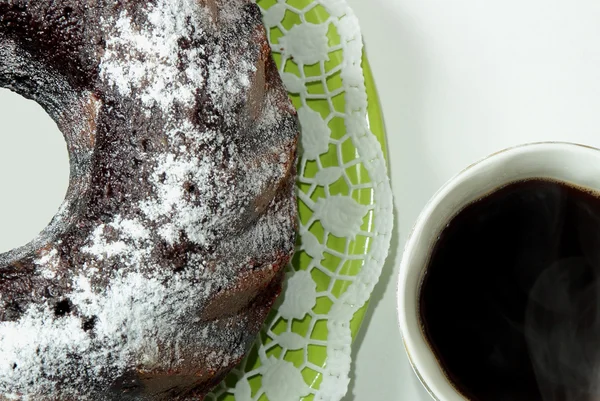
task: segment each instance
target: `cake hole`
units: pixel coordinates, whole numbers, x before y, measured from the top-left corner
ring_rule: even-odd
[[[60,317],[64,316],[70,313],[72,308],[72,304],[71,304],[70,300],[66,299],[59,301],[55,306],[54,310],[55,316]]]
[[[52,119],[36,102],[29,100],[6,89],[0,88],[0,254],[23,245],[35,238],[40,231],[46,227],[58,210],[65,196],[69,180],[69,163],[66,145],[62,134]]]

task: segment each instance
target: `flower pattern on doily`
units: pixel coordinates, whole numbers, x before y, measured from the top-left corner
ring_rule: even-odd
[[[346,0],[331,0],[324,3],[325,7],[329,13],[332,17],[337,17],[337,18],[341,17],[347,13],[348,7]]]
[[[326,248],[321,244],[314,234],[309,231],[305,231],[301,233],[302,244],[301,249],[303,250],[311,257],[314,262],[319,263],[323,260],[324,256],[323,253]]]
[[[277,340],[279,345],[290,350],[295,350],[302,349],[308,344],[305,338],[293,332],[285,332],[278,335]]]
[[[368,208],[358,203],[350,197],[338,195],[326,198],[319,198],[314,205],[316,218],[320,220],[325,229],[337,237],[353,237],[357,235],[360,230],[364,217],[368,211]]]
[[[329,148],[329,142],[331,133],[330,129],[319,113],[306,106],[302,106],[298,111],[298,115],[302,130],[301,133],[301,140],[303,155],[306,159],[311,160],[317,159],[322,154],[326,153]]]
[[[252,391],[249,382],[244,378],[237,382],[233,392],[236,401],[252,401]]]
[[[327,36],[328,28],[328,24],[318,24],[306,23],[304,24],[296,25],[291,28],[284,37],[280,38],[279,43],[283,50],[283,54],[290,57],[296,62],[303,65],[312,65],[322,61],[328,60],[329,46],[328,44],[329,40]]]
[[[304,270],[294,272],[287,280],[285,293],[283,297],[283,302],[279,308],[280,315],[285,319],[302,319],[312,310],[316,303],[316,284],[308,272]]]
[[[339,167],[327,167],[320,170],[315,176],[315,183],[320,186],[325,187],[331,185],[340,179],[343,175],[343,169]]]
[[[340,401],[347,389],[351,364],[352,319],[368,299],[378,279],[388,251],[393,221],[391,192],[381,144],[371,131],[367,112],[368,100],[362,66],[363,46],[357,19],[345,0],[258,0],[281,77],[298,112],[301,125],[300,153],[297,188],[299,207],[299,241],[296,254],[287,271],[283,294],[276,302],[270,317],[250,353],[223,383],[206,397],[206,401],[298,401],[308,396],[317,401]]]
[[[303,93],[306,88],[304,83],[302,79],[297,76],[293,74],[285,72],[281,74],[282,80],[288,91],[292,94],[296,94]]]
[[[262,380],[266,395],[270,400],[287,401],[296,401],[309,394],[309,390],[300,372],[294,365],[288,362],[271,357],[265,365]]]
[[[275,27],[282,22],[285,15],[286,9],[283,4],[275,4],[263,13],[263,19],[264,23],[267,28],[271,28]]]

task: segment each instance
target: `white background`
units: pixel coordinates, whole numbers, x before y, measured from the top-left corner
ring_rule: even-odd
[[[368,55],[379,91],[388,133],[392,184],[395,196],[397,223],[392,255],[373,297],[372,309],[355,347],[355,361],[351,394],[343,401],[422,401],[430,399],[410,370],[396,325],[395,293],[398,256],[414,222],[426,202],[443,183],[472,162],[498,150],[517,144],[534,141],[563,140],[600,146],[600,1],[586,0],[348,0],[360,19]]]
[[[348,0],[360,19],[369,57],[378,87],[387,125],[392,179],[397,216],[396,234],[392,242],[392,254],[372,299],[372,306],[355,346],[350,393],[344,401],[424,401],[429,399],[410,370],[396,325],[395,301],[396,269],[402,246],[423,205],[444,182],[469,164],[490,153],[512,145],[531,141],[564,140],[600,146],[600,2],[589,0]],[[0,89],[0,252],[25,243],[47,224],[64,197],[68,179],[68,160],[64,142],[59,132],[40,107]]]

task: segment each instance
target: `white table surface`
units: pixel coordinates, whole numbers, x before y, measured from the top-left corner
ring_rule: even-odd
[[[553,0],[348,0],[360,19],[387,126],[392,180],[397,216],[391,255],[373,297],[370,311],[354,348],[354,362],[350,392],[344,401],[422,401],[429,400],[408,365],[396,324],[395,293],[398,259],[410,228],[424,204],[445,181],[470,163],[494,151],[523,142],[554,140],[580,142],[600,147],[600,2],[591,0],[568,1]],[[64,196],[68,179],[68,161],[63,139],[40,107],[0,89],[0,181],[3,185],[0,200],[0,252],[28,242],[49,221]],[[30,181],[32,186],[19,185]]]
[[[472,162],[500,149],[526,142],[556,140],[579,142],[600,147],[600,2],[591,0],[567,1],[557,0],[348,0],[359,18],[383,109],[389,141],[392,186],[394,190],[397,221],[392,253],[373,297],[371,309],[354,349],[355,363],[350,393],[344,401],[424,401],[430,399],[420,385],[409,367],[396,325],[395,294],[397,267],[402,247],[418,214],[428,200],[443,183]]]

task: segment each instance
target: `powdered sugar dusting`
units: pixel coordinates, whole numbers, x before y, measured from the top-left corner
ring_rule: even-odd
[[[177,157],[173,154],[167,154],[162,159],[151,178],[157,189],[158,196],[143,202],[140,207],[147,217],[155,222],[164,217],[165,221],[159,232],[166,241],[172,245],[179,239],[179,230],[183,229],[190,240],[200,244],[205,244],[207,240],[207,231],[210,227],[210,222],[204,220],[210,213],[205,204],[195,205],[185,201],[185,181],[199,185],[201,193],[210,190],[207,184],[212,166],[209,162],[204,162],[193,157]]]
[[[105,53],[100,68],[102,77],[113,83],[120,94],[124,96],[138,95],[147,107],[158,105],[163,111],[168,111],[175,101],[185,103],[193,102],[196,89],[204,87],[203,68],[200,62],[205,50],[201,47],[191,47],[181,54],[182,50],[178,42],[182,36],[198,38],[203,36],[203,27],[199,22],[206,19],[206,13],[202,13],[196,0],[161,0],[155,5],[149,5],[148,19],[149,27],[142,29],[135,27],[126,11],[122,11],[119,17],[114,23],[115,34],[107,40]],[[182,71],[179,64],[184,57],[189,65]],[[143,90],[138,90],[143,86]]]
[[[161,280],[134,273],[113,280],[106,294],[94,292],[88,278],[81,276],[74,279],[75,288],[70,298],[73,304],[83,316],[94,320],[94,336],[89,336],[80,317],[68,315],[55,320],[53,311],[48,306],[29,309],[19,322],[3,322],[0,327],[0,388],[10,388],[14,397],[31,391],[30,383],[35,383],[36,394],[48,394],[55,390],[56,383],[50,378],[62,375],[66,371],[86,371],[92,374],[109,374],[108,379],[114,379],[133,364],[153,368],[160,356],[159,343],[160,339],[176,338],[179,327],[176,322],[182,319],[193,319],[196,313],[196,306],[208,297],[209,292],[195,285],[189,280],[176,277],[168,287]],[[206,343],[207,339],[217,328],[207,325],[204,331],[198,330],[194,339]],[[85,385],[85,377],[73,373],[72,378],[81,382],[69,383],[69,386]],[[233,350],[234,357],[240,357],[244,350]],[[222,358],[214,358],[215,368],[223,362]],[[78,355],[77,360],[70,360],[68,355]],[[112,372],[106,372],[106,365],[111,367]],[[127,347],[123,342],[126,338]]]
[[[139,99],[146,108],[146,114],[157,104],[167,117],[174,106],[191,110],[196,102],[195,92],[205,90],[215,110],[227,118],[236,104],[243,102],[257,69],[255,64],[236,54],[231,54],[218,42],[212,45],[207,63],[200,57],[207,51],[202,44],[182,49],[181,41],[202,43],[202,38],[213,23],[206,11],[201,13],[198,0],[158,0],[156,4],[148,4],[148,22],[136,27],[127,12],[122,12],[114,24],[114,34],[107,42],[107,50],[101,62],[101,76],[122,95]],[[157,156],[156,167],[150,177],[156,194],[139,205],[147,220],[160,224],[158,234],[170,245],[175,244],[183,234],[191,241],[203,246],[214,240],[216,227],[224,226],[223,221],[237,219],[241,212],[238,197],[231,194],[247,193],[248,200],[255,197],[282,172],[240,164],[239,149],[218,130],[200,129],[192,122],[191,115],[174,120],[167,118],[164,124],[164,133],[173,150]],[[219,18],[225,18],[229,24],[239,23],[240,12],[246,1],[232,0],[220,10]],[[233,172],[251,177],[253,181],[241,184],[225,178]],[[96,240],[106,252],[117,254],[122,252],[120,243],[106,244]],[[268,114],[274,112],[274,107],[266,107],[261,116],[261,122],[275,124],[278,120]],[[198,157],[196,146],[210,147],[213,151],[213,158]],[[194,188],[194,198],[201,201],[190,201],[185,186]],[[223,38],[239,41],[252,39],[248,37]],[[100,248],[89,250],[99,255]],[[248,47],[242,44],[241,51]]]
[[[110,224],[102,224],[95,228],[90,239],[90,245],[82,247],[82,252],[88,253],[94,255],[97,260],[119,256],[123,262],[127,261],[130,265],[139,265],[143,262],[144,258],[150,256],[150,245],[147,241],[150,235],[146,227],[140,221],[129,219],[123,219],[118,215]],[[112,237],[119,238],[112,241],[106,238],[106,231],[112,229]]]
[[[249,77],[256,72],[256,66],[245,60],[240,60],[237,70],[233,72],[226,68],[226,64],[229,62],[229,58],[218,52],[213,57],[212,62],[209,67],[209,73],[208,88],[216,104],[222,111],[232,107],[237,99],[236,97],[242,90],[250,87],[251,82]]]
[[[44,278],[51,279],[56,276],[56,272],[55,272],[59,265],[60,261],[57,250],[54,248],[50,250],[44,250],[40,258],[35,261],[36,265],[41,267],[41,273]]]
[[[53,391],[54,383],[49,379],[44,379],[42,373],[57,374],[64,366],[64,356],[70,352],[82,352],[89,348],[90,340],[89,336],[80,329],[81,322],[78,318],[70,317],[59,320],[52,319],[52,312],[48,309],[29,309],[17,324],[12,322],[3,322],[0,326],[0,341],[3,345],[0,349],[0,386],[5,389],[12,389],[12,394],[16,399],[22,394],[27,392],[27,383],[34,382],[38,390]]]

